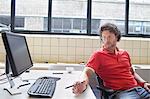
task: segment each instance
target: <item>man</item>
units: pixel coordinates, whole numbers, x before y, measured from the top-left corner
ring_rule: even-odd
[[[150,99],[150,83],[149,83],[144,80],[134,71],[133,70],[130,59],[129,54],[125,51],[117,48],[119,47],[115,46],[117,45],[117,42],[119,42],[121,37],[121,34],[119,30],[116,25],[109,23],[105,23],[100,29],[100,34],[103,45],[101,49],[93,53],[93,54],[88,61],[85,68],[82,73],[81,78],[81,80],[76,82],[73,87],[72,89],[74,94],[80,94],[86,90],[86,87],[89,82],[89,78],[93,72],[98,74],[98,75],[103,81],[105,87],[118,91],[119,92],[115,94],[115,98],[113,99]],[[111,99],[111,95],[110,98]]]

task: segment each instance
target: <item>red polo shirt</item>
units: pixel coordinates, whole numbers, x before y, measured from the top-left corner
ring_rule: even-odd
[[[131,66],[129,54],[125,51],[123,50],[117,49],[115,54],[109,52],[103,49],[101,49],[97,51],[93,53],[93,54],[88,61],[86,66],[93,68],[95,71],[101,78],[104,82],[104,85],[109,88],[116,90],[124,90],[138,86],[137,82],[132,74],[131,69],[132,68]]]

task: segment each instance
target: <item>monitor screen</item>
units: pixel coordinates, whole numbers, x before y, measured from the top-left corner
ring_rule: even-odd
[[[6,52],[7,60],[8,63],[9,61],[9,67],[10,67],[12,72],[12,76],[17,76],[21,74],[27,70],[28,69],[32,67],[33,65],[30,54],[27,44],[27,42],[25,36],[20,35],[18,34],[10,33],[4,32],[6,33],[2,33],[2,37],[4,44]],[[7,70],[7,67],[6,68]]]

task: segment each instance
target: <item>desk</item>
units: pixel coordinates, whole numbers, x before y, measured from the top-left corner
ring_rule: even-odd
[[[85,92],[78,96],[75,96],[72,92],[72,88],[66,89],[65,88],[65,87],[74,83],[74,81],[76,81],[79,77],[81,73],[81,71],[74,71],[70,74],[66,72],[68,71],[58,71],[50,70],[52,71],[48,70],[32,70],[28,73],[23,73],[21,76],[22,79],[25,80],[30,80],[28,81],[32,84],[26,86],[21,87],[20,89],[22,93],[22,94],[11,96],[8,92],[3,90],[4,87],[9,87],[9,83],[4,84],[0,85],[0,95],[1,99],[37,99],[35,98],[29,97],[29,94],[28,96],[27,91],[31,85],[33,84],[36,79],[40,77],[47,76],[59,77],[62,78],[58,81],[57,82],[56,88],[53,96],[52,99],[96,99],[96,98],[90,87],[91,86],[88,86]],[[21,80],[19,76],[18,78],[14,79],[15,85],[16,87],[20,85],[22,81]],[[63,72],[63,74],[51,74],[54,72]]]

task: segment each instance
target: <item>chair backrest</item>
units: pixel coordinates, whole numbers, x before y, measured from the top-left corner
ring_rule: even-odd
[[[97,87],[100,91],[101,89],[101,99],[109,99],[109,95],[111,95],[114,91],[114,90],[106,88],[103,84],[103,81],[98,75],[97,73],[96,76],[97,74],[96,78],[99,84]]]

